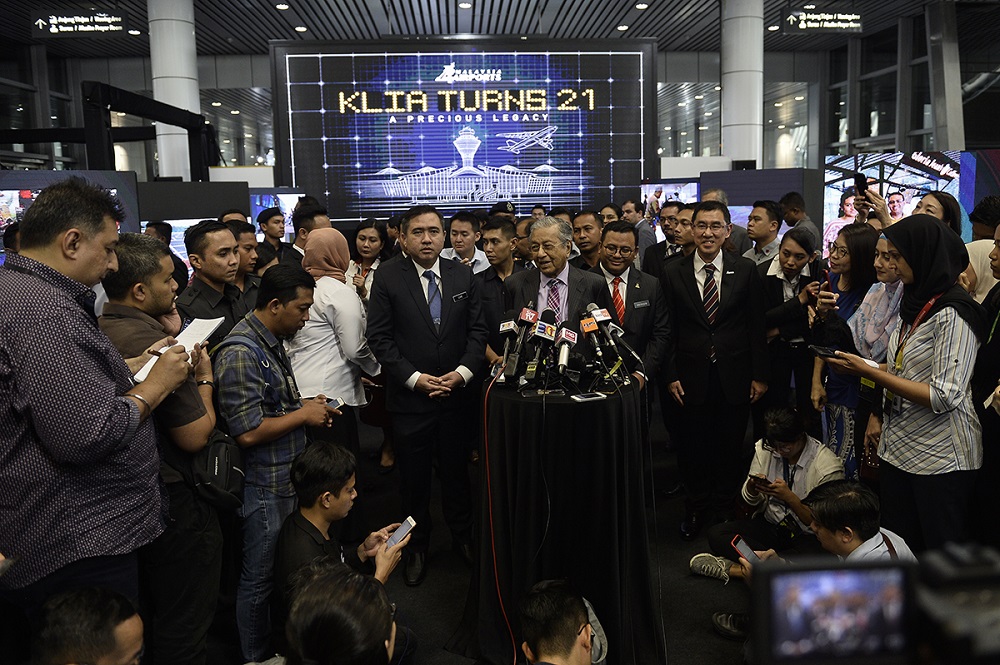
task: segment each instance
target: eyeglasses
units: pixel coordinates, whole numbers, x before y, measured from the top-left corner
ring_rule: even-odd
[[[799,443],[798,441],[788,442],[781,442],[771,441],[766,435],[762,440],[762,448],[771,452],[779,453],[782,451],[788,451],[794,448]]]
[[[623,258],[627,258],[633,254],[635,250],[629,247],[619,247],[612,245],[603,245],[605,251],[610,255],[620,254]]]
[[[697,231],[702,232],[709,230],[713,233],[718,233],[722,231],[726,226],[726,224],[717,222],[712,224],[708,224],[701,222],[693,225]]]
[[[828,246],[828,251],[830,255],[839,258],[843,258],[850,255],[850,253],[847,247],[838,245],[834,242],[830,242]]]

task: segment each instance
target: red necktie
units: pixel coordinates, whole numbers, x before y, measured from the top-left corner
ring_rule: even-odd
[[[624,322],[625,308],[624,302],[620,293],[619,287],[622,282],[621,277],[615,277],[612,282],[612,294],[613,304],[617,314],[619,324],[623,325]]]

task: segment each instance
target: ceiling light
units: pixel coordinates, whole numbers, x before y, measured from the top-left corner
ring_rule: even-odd
[[[635,5],[635,9],[640,10],[644,10],[648,9],[649,5],[645,3],[640,2]]]
[[[289,9],[289,5],[285,3],[279,3],[275,5],[276,9],[284,11]]]
[[[715,86],[714,89],[716,91],[721,91],[721,86]]]
[[[785,129],[786,126],[782,124],[777,126],[777,129]]]
[[[687,143],[690,144],[694,142],[692,140],[688,140]]]
[[[141,31],[140,31],[136,29],[130,29],[129,31],[128,29],[128,34],[133,36],[137,36],[141,34]]]
[[[204,123],[204,124],[209,125],[211,124],[209,120],[205,120]]]
[[[813,10],[817,7],[816,6],[815,4],[807,4],[803,6],[804,9],[809,10]]]
[[[211,104],[211,106],[215,107],[219,107],[222,105],[221,102],[217,101],[213,101]]]
[[[794,99],[796,101],[802,101],[806,98],[803,96],[795,96]]]
[[[235,158],[233,158],[229,161],[233,162],[237,162],[237,159]]]
[[[126,114],[125,112],[117,112],[117,116],[119,117],[123,117],[127,115]]]
[[[708,127],[706,126],[700,126],[697,128],[701,131],[704,131],[708,129]]]
[[[680,133],[681,136],[686,136],[687,134],[687,132],[685,131]]]
[[[778,31],[781,27],[777,25],[770,25],[772,26],[768,26],[767,30],[771,32]]]
[[[710,117],[714,114],[711,112],[706,112],[703,114],[707,117]]]
[[[228,144],[230,143],[230,139],[224,139],[223,142],[224,144]]]
[[[775,107],[779,107],[779,108],[783,106],[783,103],[781,102],[775,102],[774,105]]]
[[[235,115],[239,115],[241,111],[237,110],[232,110],[231,109],[230,114]]]
[[[460,2],[457,6],[461,9],[471,9],[472,7],[472,3],[468,2]]]
[[[308,28],[304,26],[297,26],[293,29],[297,32],[302,33],[307,32]]]
[[[840,101],[839,104],[841,106],[843,106],[847,103],[843,101]]]
[[[621,25],[617,26],[617,30],[623,32],[628,30],[630,26],[622,24],[624,25]]]
[[[672,128],[670,126],[666,126],[662,129],[664,129],[664,131],[671,131]]]
[[[53,115],[49,117],[51,118],[49,119],[56,120],[57,120],[59,116]]]
[[[250,133],[245,133],[244,136],[246,138],[253,138],[253,135]]]
[[[679,107],[684,107],[686,106],[686,102],[681,102],[676,105]]]
[[[657,149],[657,154],[662,154],[664,151],[662,147],[661,147]]]
[[[693,99],[700,100],[704,99],[704,95],[696,95]]]
[[[263,156],[257,156],[256,160],[258,164],[262,164],[265,161]]]

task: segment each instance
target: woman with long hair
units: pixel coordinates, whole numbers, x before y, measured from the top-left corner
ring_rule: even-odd
[[[381,262],[389,258],[389,240],[386,224],[374,218],[368,218],[357,224],[355,231],[355,250],[345,272],[346,281],[356,289],[359,296],[367,307],[368,296],[374,277],[375,272]]]
[[[914,208],[913,215],[928,215],[941,221],[959,236],[961,236],[962,213],[960,204],[954,196],[942,191],[938,191],[925,194]]]
[[[873,258],[879,233],[866,223],[844,226],[829,247],[829,277],[819,292],[812,337],[815,344],[843,348],[845,343],[853,347],[849,339],[841,344],[836,325],[825,326],[827,319],[838,318],[845,322],[853,316],[876,278]],[[811,396],[814,409],[824,411],[827,430],[826,443],[843,461],[847,478],[854,480],[857,476],[855,444],[856,410],[858,406],[860,383],[856,377],[827,373],[823,358],[814,359]]]
[[[824,258],[828,256],[829,246],[833,244],[840,232],[844,227],[853,223],[858,220],[858,212],[854,205],[856,198],[855,188],[852,186],[845,189],[841,194],[837,219],[827,223],[823,230],[823,240]]]
[[[871,366],[857,355],[841,352],[827,362],[835,368],[872,381],[886,390],[879,447],[880,467],[881,525],[899,534],[917,551],[942,547],[947,542],[965,542],[969,534],[969,517],[976,473],[982,462],[981,427],[975,414],[970,386],[976,354],[988,331],[983,308],[956,282],[969,259],[960,237],[929,215],[913,215],[886,229],[889,259],[904,285],[899,324],[889,340],[887,369]]]

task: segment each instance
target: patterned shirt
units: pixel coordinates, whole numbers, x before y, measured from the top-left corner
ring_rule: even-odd
[[[264,353],[270,370],[263,368],[254,351],[241,344],[226,346],[220,350],[214,360],[214,370],[220,419],[227,424],[229,434],[235,438],[260,426],[265,418],[280,417],[301,407],[290,364],[282,344],[252,312],[233,328],[231,335],[241,335],[253,340]],[[280,496],[294,496],[294,491],[290,482],[290,464],[306,445],[305,429],[300,427],[277,439],[244,449],[246,483],[267,489]]]
[[[126,554],[154,540],[163,530],[161,511],[164,501],[158,479],[159,463],[152,419],[141,423],[137,403],[121,396],[134,385],[127,365],[106,336],[99,330],[93,309],[95,294],[89,287],[23,255],[9,255],[0,271],[0,388],[0,553],[22,557],[0,580],[2,588],[22,588],[75,561],[90,557]]]
[[[970,383],[976,356],[980,344],[969,324],[951,307],[945,307],[920,324],[906,340],[902,355],[902,368],[898,372],[895,367],[901,332],[905,334],[911,327],[900,323],[890,337],[888,359],[889,371],[912,381],[929,384],[932,409],[896,396],[890,401],[887,393],[885,418],[878,453],[882,459],[904,471],[920,475],[941,474],[953,471],[978,469],[982,464],[983,455],[980,424],[972,403]]]

